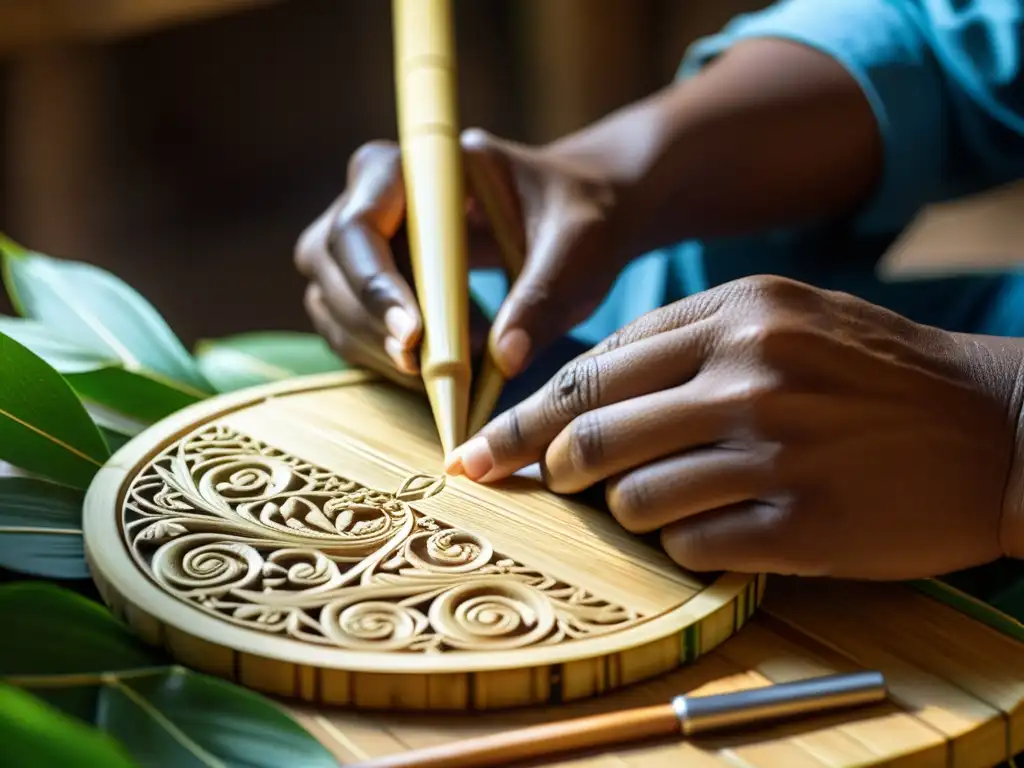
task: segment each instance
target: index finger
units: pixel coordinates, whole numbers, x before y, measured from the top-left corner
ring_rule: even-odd
[[[349,189],[339,206],[327,238],[328,250],[341,269],[348,284],[364,309],[408,351],[418,342],[421,329],[421,319],[414,293],[397,267],[389,242],[399,229],[405,217],[405,197],[399,148],[394,144],[372,143],[364,146],[353,156],[349,171]]]
[[[562,368],[545,386],[519,404],[503,413],[446,459],[446,472],[455,475],[462,474],[477,482],[489,482],[501,479],[541,459],[556,436],[583,414],[616,403],[640,397],[678,385],[690,380],[700,367],[707,330],[705,325],[696,324],[597,355],[581,355]]]

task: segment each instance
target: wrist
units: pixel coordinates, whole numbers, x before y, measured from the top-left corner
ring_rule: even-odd
[[[685,240],[737,236],[851,215],[876,187],[882,172],[882,139],[874,113],[859,84],[842,65],[820,51],[786,40],[754,39],[738,43],[695,76],[672,85],[578,133],[550,145],[546,150],[595,169],[617,192],[631,256]]]
[[[674,150],[680,140],[679,94],[684,85],[677,83],[612,113],[599,121],[577,132],[546,145],[541,150],[553,163],[571,170],[573,175],[585,177],[603,190],[605,198],[614,201],[607,211],[615,220],[618,244],[628,260],[658,246],[653,217],[648,213],[668,192],[659,188],[665,177],[652,171]]]
[[[1001,548],[1004,556],[1019,559],[1024,558],[1024,354],[1018,349],[1019,358],[1012,380],[1012,386],[1008,400],[1008,416],[1013,429],[1013,442],[1012,453],[1004,495],[999,531]]]
[[[950,334],[964,355],[967,376],[981,392],[1001,409],[1006,431],[996,435],[993,429],[986,439],[1003,442],[1007,450],[1006,473],[999,516],[998,533],[1000,550],[1004,556],[1019,559],[1024,557],[1024,339],[972,335]]]

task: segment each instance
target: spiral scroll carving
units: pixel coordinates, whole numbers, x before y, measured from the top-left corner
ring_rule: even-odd
[[[368,488],[218,424],[195,431],[156,456],[130,484],[122,509],[123,530],[135,561],[168,593],[232,624],[305,642],[357,651],[429,653],[511,649],[564,642],[623,629],[644,617],[637,612],[609,602],[497,553],[487,539],[417,512],[415,502],[443,492],[444,478],[411,476],[392,493]]]

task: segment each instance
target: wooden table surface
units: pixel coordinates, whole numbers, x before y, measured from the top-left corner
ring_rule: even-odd
[[[709,737],[690,743],[680,739],[651,744],[628,745],[596,754],[565,756],[531,764],[563,768],[846,768],[884,765],[888,768],[979,768],[996,765],[1024,749],[1024,645],[908,585],[769,578],[764,606],[756,618],[735,636],[688,667],[658,679],[587,701],[558,707],[448,716],[423,716],[347,711],[312,705],[291,706],[298,718],[344,765],[407,750],[553,720],[667,701],[678,692],[716,693],[860,669],[877,669],[886,676],[891,701],[856,712],[831,714],[734,735]]]

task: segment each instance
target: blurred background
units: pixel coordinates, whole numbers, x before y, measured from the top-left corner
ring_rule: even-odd
[[[27,246],[52,255],[95,263],[115,272],[154,303],[188,345],[197,338],[260,329],[308,329],[301,303],[303,285],[291,263],[292,246],[299,233],[342,189],[348,155],[365,140],[396,136],[389,1],[377,0],[0,0],[0,140],[4,149],[0,195],[0,228]],[[532,142],[548,140],[575,129],[669,82],[689,42],[721,27],[732,15],[768,4],[746,0],[456,0],[462,120],[510,138]],[[1002,193],[927,218],[900,243],[897,271],[948,268],[950,263],[989,264],[1015,258],[1024,230],[1015,196]],[[223,308],[226,298],[242,310]]]

